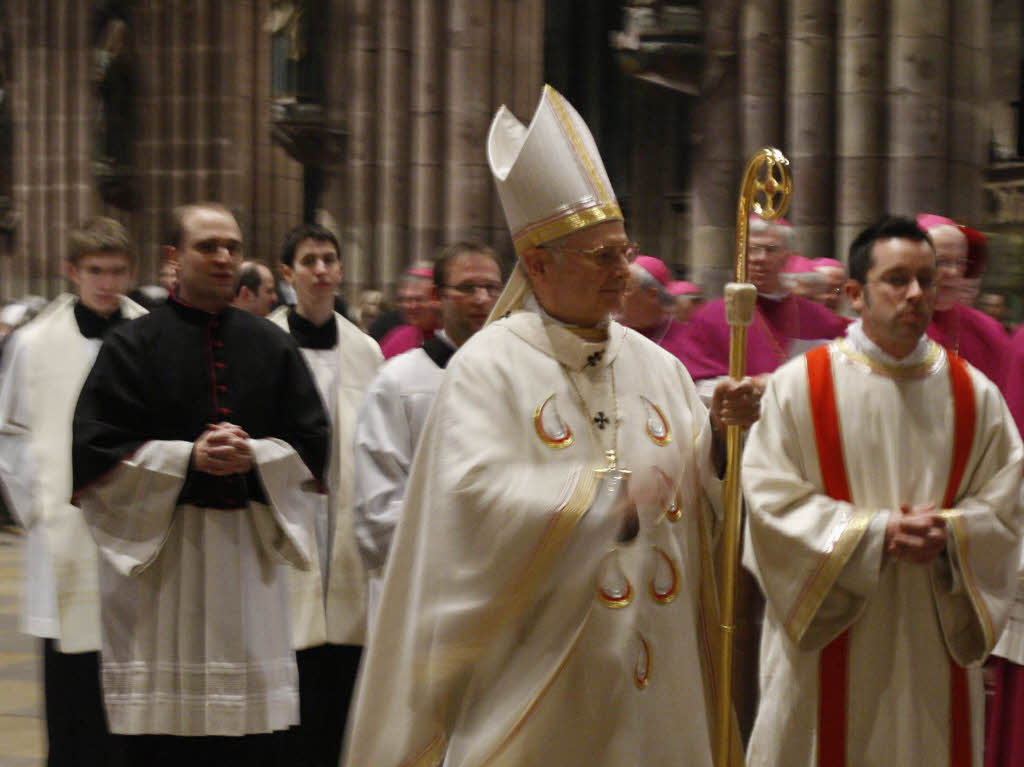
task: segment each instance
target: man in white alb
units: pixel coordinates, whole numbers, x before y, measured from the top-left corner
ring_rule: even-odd
[[[768,598],[761,649],[761,701],[748,749],[749,766],[862,767],[893,764],[962,767],[981,767],[983,700],[979,664],[991,650],[1005,622],[1014,591],[1021,522],[1017,496],[1023,459],[1020,439],[997,386],[960,358],[926,337],[938,284],[934,247],[911,219],[887,218],[862,232],[851,246],[846,294],[860,318],[843,338],[786,364],[774,374],[762,401],[762,417],[751,432],[744,452],[743,477],[749,512],[747,562]]]
[[[445,248],[434,264],[435,291],[441,306],[442,328],[421,347],[399,355],[386,363],[370,385],[358,419],[355,440],[355,534],[368,574],[370,619],[374,615],[390,543],[400,517],[405,486],[419,437],[449,361],[455,351],[483,326],[502,288],[500,264],[492,249],[480,242],[460,241]]]

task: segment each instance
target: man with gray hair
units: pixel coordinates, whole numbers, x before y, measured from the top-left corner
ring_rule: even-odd
[[[676,320],[674,314],[677,298],[667,290],[672,282],[672,274],[662,260],[641,254],[630,267],[631,282],[626,292],[618,320],[627,327],[632,328],[680,359],[684,342],[684,325]]]
[[[759,395],[752,382],[724,382],[706,411],[679,360],[609,317],[619,308],[636,251],[592,136],[582,119],[562,96],[548,86],[528,127],[502,107],[492,122],[486,151],[519,261],[491,313],[490,323],[466,342],[450,361],[421,436],[406,488],[402,517],[388,556],[379,612],[371,630],[352,719],[346,765],[559,765],[566,767],[686,764],[711,767],[714,642],[715,613],[711,537],[721,496],[716,463],[722,459],[725,425],[747,426],[757,418]]]
[[[780,275],[793,250],[793,230],[788,223],[768,222],[753,214],[750,219],[748,257],[748,278],[756,286],[758,294],[753,323],[748,330],[747,353],[747,373],[755,377],[773,371],[787,360],[842,334],[850,321],[809,299],[794,295],[783,286]],[[728,374],[730,328],[726,320],[724,301],[719,299],[710,302],[697,312],[685,329],[680,358],[704,395],[706,388],[700,382],[707,380],[710,385]]]

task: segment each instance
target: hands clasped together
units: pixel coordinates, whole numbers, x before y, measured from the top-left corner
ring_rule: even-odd
[[[923,564],[929,563],[944,550],[947,539],[945,520],[936,509],[935,503],[914,505],[904,504],[891,512],[885,531],[884,551],[886,556],[914,563]]]
[[[249,436],[242,428],[227,422],[222,422],[217,424],[211,424],[194,443],[193,452],[193,465],[196,470],[218,476],[223,476],[248,472],[252,467],[252,453],[249,444]]]

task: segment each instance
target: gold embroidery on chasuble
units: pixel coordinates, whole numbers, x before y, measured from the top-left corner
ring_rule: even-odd
[[[557,410],[557,406],[555,402],[556,394],[551,394],[534,410],[533,421],[536,434],[547,447],[554,449],[564,449],[573,444],[574,438],[571,428],[561,418]]]
[[[643,690],[648,686],[653,663],[650,646],[646,639],[637,631],[638,646],[633,671],[634,682],[639,690]]]
[[[597,595],[602,604],[611,609],[621,609],[632,603],[634,594],[632,586],[621,565],[618,555],[617,549],[612,549],[603,557],[598,573],[598,582]]]
[[[675,599],[678,593],[680,579],[678,569],[668,554],[655,545],[652,549],[654,556],[654,572],[649,584],[649,594],[658,604],[669,604]]]
[[[644,406],[645,414],[645,430],[648,437],[658,446],[666,446],[672,442],[672,435],[670,427],[661,409],[650,400],[642,396],[640,398]]]

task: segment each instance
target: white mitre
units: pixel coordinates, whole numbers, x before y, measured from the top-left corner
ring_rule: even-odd
[[[520,257],[526,249],[551,241],[604,221],[624,220],[590,130],[575,109],[551,86],[545,84],[538,106],[528,128],[503,105],[492,120],[487,143],[488,160],[517,253]],[[521,306],[530,289],[521,262],[515,268],[489,319],[494,320]]]

